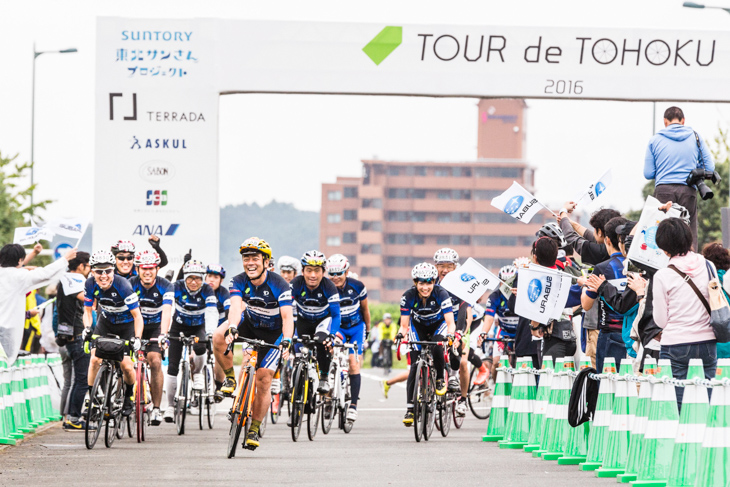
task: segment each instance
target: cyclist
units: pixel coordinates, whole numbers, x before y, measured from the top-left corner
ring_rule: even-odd
[[[361,281],[348,277],[350,265],[349,261],[343,254],[335,254],[326,261],[326,270],[330,279],[335,286],[340,297],[340,326],[338,331],[333,326],[331,331],[336,336],[335,341],[357,344],[357,350],[351,350],[349,357],[349,372],[351,392],[351,404],[347,413],[347,421],[354,422],[357,418],[357,404],[361,385],[360,366],[360,358],[364,351],[371,324],[370,310],[368,306],[367,289]]]
[[[508,301],[509,297],[504,296],[499,287],[492,292],[485,303],[485,308],[483,330],[488,334],[492,334],[492,330],[496,325],[498,332],[494,335],[498,338],[514,339],[516,334],[519,317],[509,309]],[[490,375],[495,377],[500,358],[503,353],[514,350],[514,345],[501,342],[496,342],[492,360]],[[501,281],[508,283],[513,282],[517,272],[517,268],[513,265],[508,265],[503,267],[499,270],[498,277]]]
[[[282,256],[277,263],[277,268],[281,276],[289,283],[297,276],[301,269],[301,265],[299,260],[293,257],[289,256]]]
[[[116,260],[115,273],[127,279],[137,275],[137,271],[133,264],[136,250],[134,243],[128,240],[119,240],[116,244],[111,247],[111,251]],[[159,268],[165,267],[169,262],[164,251],[160,248],[159,241],[159,237],[152,235],[148,240],[150,244],[160,257],[160,263]]]
[[[278,366],[280,355],[287,359],[294,328],[292,313],[291,289],[288,284],[280,275],[267,271],[272,249],[267,242],[256,237],[252,237],[244,241],[239,249],[242,259],[244,272],[234,277],[230,283],[231,303],[228,327],[220,327],[214,332],[213,342],[216,359],[223,369],[226,377],[221,391],[229,395],[235,391],[236,385],[232,354],[225,355],[227,347],[239,335],[246,338],[262,340],[270,344],[279,344],[281,349],[271,349],[258,355],[256,379],[256,394],[253,407],[252,422],[244,446],[249,449],[255,449],[260,445],[259,428],[267,412],[271,402],[270,386],[274,373]]]
[[[182,267],[183,279],[176,281],[173,286],[175,312],[169,332],[171,337],[179,337],[181,332],[186,336],[196,336],[201,340],[205,340],[207,335],[212,334],[218,325],[218,318],[217,301],[213,289],[207,284],[203,282],[206,272],[206,268],[200,261],[190,260]],[[177,391],[177,377],[184,344],[178,340],[172,340],[169,349],[167,375],[165,387],[167,392],[168,405],[164,415],[164,420],[170,423],[174,421],[174,399]],[[200,390],[204,388],[204,378],[201,372],[205,362],[206,346],[205,341],[193,344],[193,389]]]
[[[86,281],[84,295],[83,335],[84,341],[90,337],[93,323],[92,309],[97,309],[97,321],[94,333],[100,336],[111,334],[117,335],[121,340],[129,340],[134,351],[139,351],[141,344],[140,340],[144,330],[144,322],[139,307],[138,297],[126,279],[114,273],[116,261],[113,254],[106,250],[98,250],[91,255],[89,264],[92,270],[92,276]],[[125,383],[123,415],[129,416],[134,409],[133,400],[135,377],[134,367],[130,357],[125,355],[121,363]],[[88,383],[91,388],[103,360],[95,358],[96,352],[92,349],[88,375]]]
[[[150,423],[155,426],[159,425],[162,421],[162,415],[160,411],[164,380],[161,365],[161,350],[168,346],[167,334],[169,330],[172,317],[172,304],[174,295],[171,283],[158,275],[160,261],[160,257],[155,251],[136,252],[134,262],[138,275],[131,277],[129,282],[138,297],[140,309],[144,322],[144,330],[142,338],[146,340],[157,338],[157,343],[148,343],[146,358],[151,374],[150,378],[153,407],[150,418]]]
[[[390,363],[392,367],[392,350],[386,350],[392,346],[399,327],[393,321],[390,313],[384,313],[383,320],[376,327],[378,331],[378,341],[380,342],[379,353],[380,357],[384,357],[387,352],[391,358]]]
[[[400,340],[408,333],[409,341],[443,341],[445,333],[449,343],[453,342],[455,327],[452,302],[448,292],[436,283],[438,272],[434,265],[424,262],[416,265],[412,271],[414,285],[404,293],[401,299],[401,310],[400,331],[395,339]],[[415,366],[420,355],[420,345],[412,345],[409,354],[411,366],[407,382],[407,411],[402,422],[407,426],[413,426],[413,399],[417,367]],[[433,350],[433,359],[437,377],[435,387],[437,395],[444,395],[447,388],[444,381],[444,371],[445,367],[443,346],[436,346]]]
[[[226,270],[221,264],[211,264],[207,266],[205,281],[214,291],[217,303],[218,317],[218,326],[221,326],[228,318],[228,314],[230,306],[230,294],[228,289],[221,285],[226,275]],[[214,366],[215,384],[216,388],[215,395],[215,401],[220,402],[223,400],[224,396],[220,389],[222,386],[225,376],[224,372],[217,362]]]

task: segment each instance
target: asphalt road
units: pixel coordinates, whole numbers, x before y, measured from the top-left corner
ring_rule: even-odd
[[[396,486],[433,485],[572,486],[615,485],[615,479],[596,479],[592,472],[581,472],[575,466],[562,466],[534,458],[520,451],[500,450],[495,443],[483,443],[481,439],[488,422],[478,420],[469,413],[461,431],[452,427],[448,438],[442,438],[436,429],[431,441],[416,443],[412,430],[401,425],[405,402],[405,388],[396,386],[391,389],[389,400],[384,400],[378,383],[379,371],[372,371],[363,378],[359,417],[350,435],[334,429],[326,436],[320,432],[312,443],[307,439],[304,425],[299,442],[294,443],[283,420],[275,425],[269,424],[260,447],[255,452],[239,449],[234,460],[225,457],[229,423],[225,419],[225,407],[220,407],[214,429],[199,431],[196,417],[189,415],[185,436],[177,436],[174,425],[168,424],[148,428],[148,440],[140,445],[133,439],[117,440],[111,449],[105,448],[102,436],[93,451],[85,449],[83,433],[63,431],[58,424],[17,446],[0,450],[0,486],[25,486],[130,485],[179,486],[186,481],[195,485],[219,485],[223,482],[255,482],[259,485],[303,485]]]

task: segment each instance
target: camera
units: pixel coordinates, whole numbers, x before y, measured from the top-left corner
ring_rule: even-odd
[[[721,179],[720,175],[715,171],[708,171],[702,168],[695,168],[689,175],[686,180],[686,184],[689,186],[696,186],[700,194],[700,197],[704,200],[712,199],[714,197],[714,193],[710,187],[705,184],[704,180],[711,180],[713,184],[717,184]]]

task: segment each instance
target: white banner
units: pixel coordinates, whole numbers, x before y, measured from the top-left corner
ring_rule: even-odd
[[[545,208],[536,198],[519,184],[514,182],[505,192],[491,200],[491,205],[519,221],[526,224],[541,210]]]
[[[24,246],[37,243],[40,240],[52,241],[54,235],[52,231],[44,227],[32,227],[19,227],[14,230],[14,243],[19,244]]]
[[[527,268],[518,269],[518,281],[515,308],[515,314],[542,324],[547,324],[550,319],[560,319],[568,299],[572,279],[570,275],[540,266],[532,264]]]
[[[80,240],[85,233],[89,223],[86,219],[54,219],[45,224],[45,227],[53,231],[55,234]]]
[[[86,280],[82,274],[69,272],[61,276],[60,281],[62,285],[65,296],[69,296],[84,291],[84,288]]]
[[[638,223],[635,229],[635,235],[630,247],[627,257],[629,260],[643,264],[655,269],[662,269],[668,265],[669,257],[656,245],[656,233],[659,223],[665,219],[672,217],[680,218],[680,212],[673,208],[666,212],[657,209],[663,204],[652,196],[648,196],[643,209]]]
[[[485,293],[490,292],[498,287],[500,283],[498,278],[473,258],[469,258],[466,262],[455,270],[451,272],[441,281],[440,285],[455,295],[473,306],[477,303],[478,299],[482,297]]]
[[[586,190],[582,192],[578,199],[576,200],[577,204],[582,204],[580,203],[588,204],[594,201],[601,196],[612,182],[612,172],[610,168],[594,183],[591,184]]]

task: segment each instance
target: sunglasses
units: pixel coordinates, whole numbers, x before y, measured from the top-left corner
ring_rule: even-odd
[[[106,269],[94,269],[93,272],[95,275],[100,276],[105,275],[109,275],[113,274],[114,270],[115,269],[108,268]]]
[[[430,284],[435,282],[435,280],[433,279],[424,279],[418,278],[413,280],[416,282]]]
[[[130,256],[118,256],[117,255],[116,260],[121,261],[132,261],[134,260],[134,256],[132,255],[128,255]]]
[[[334,277],[339,277],[344,275],[345,274],[344,270],[343,272],[328,272],[329,276]]]

